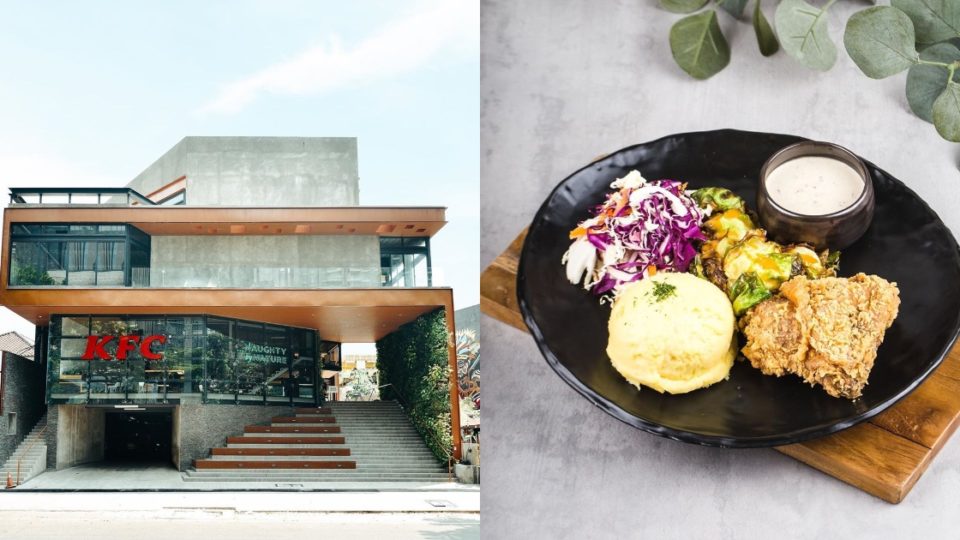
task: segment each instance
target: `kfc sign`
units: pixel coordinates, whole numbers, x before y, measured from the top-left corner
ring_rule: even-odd
[[[138,347],[141,355],[144,359],[156,361],[164,359],[162,352],[153,352],[152,347],[155,342],[163,346],[167,339],[165,335],[150,335],[146,336],[128,335],[118,336],[110,335],[102,336],[88,336],[86,348],[81,358],[83,360],[113,360],[122,361],[127,359],[128,354],[132,352]],[[108,352],[105,347],[116,339],[117,343],[115,357]]]

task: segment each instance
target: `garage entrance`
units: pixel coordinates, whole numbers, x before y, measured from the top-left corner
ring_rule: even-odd
[[[110,462],[170,464],[173,441],[173,415],[171,409],[141,411],[109,411],[105,414],[104,461]]]

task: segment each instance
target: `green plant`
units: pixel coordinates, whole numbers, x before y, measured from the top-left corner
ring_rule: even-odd
[[[847,21],[843,41],[846,50],[863,73],[872,78],[883,78],[908,70],[906,93],[911,110],[922,119],[933,123],[941,137],[954,142],[960,142],[960,42],[960,6],[956,0],[892,0],[892,6],[877,6],[858,11]],[[754,0],[751,20],[761,53],[769,57],[782,46],[784,52],[808,68],[823,71],[829,70],[837,60],[837,48],[829,34],[827,13],[837,0],[827,0],[821,8],[802,0],[781,0],[776,8],[773,29],[761,10],[761,0]],[[675,23],[670,31],[670,46],[675,61],[685,72],[697,79],[707,79],[726,67],[731,59],[729,46],[719,26],[716,8],[699,12],[712,0],[659,0],[660,5],[671,12],[689,14]],[[713,0],[715,4],[737,19],[743,19],[747,0]]]
[[[347,400],[366,400],[373,399],[377,392],[376,387],[373,382],[370,373],[366,370],[361,370],[357,369],[353,371],[352,380],[348,382],[349,388],[346,393]]]
[[[56,281],[45,271],[41,272],[36,268],[32,266],[20,266],[16,271],[14,282],[17,285],[57,285]]]
[[[844,44],[850,56],[864,74],[871,78],[880,79],[908,70],[906,85],[906,95],[911,109],[916,115],[933,124],[941,137],[954,142],[960,142],[960,81],[956,72],[960,65],[960,50],[957,46],[960,35],[960,7],[955,0],[892,0],[892,6],[881,6],[864,9],[849,18],[844,36]]]
[[[442,461],[446,461],[452,454],[449,369],[447,344],[448,335],[443,308],[421,316],[378,341],[377,345],[377,368],[380,374],[381,399],[394,399],[399,395],[408,407],[407,412],[413,425],[423,437],[428,447]]]
[[[691,76],[698,79],[705,79],[714,75],[726,67],[730,59],[730,51],[729,46],[720,28],[716,9],[710,9],[700,13],[689,15],[678,21],[672,26],[669,37],[672,54],[678,65]],[[761,0],[755,0],[751,18],[760,51],[765,56],[769,56],[777,52],[779,48],[778,40],[761,9]],[[708,4],[711,0],[659,0],[660,5],[665,9],[674,13],[689,14],[699,11]],[[743,17],[747,0],[714,0],[715,4],[735,18]]]

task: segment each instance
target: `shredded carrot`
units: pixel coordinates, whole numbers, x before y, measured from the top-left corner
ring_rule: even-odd
[[[653,265],[649,265],[647,269],[648,273],[648,277],[651,277],[655,275],[657,271],[656,267]]]
[[[573,230],[569,233],[569,238],[572,239],[584,236],[587,234],[587,230],[581,227],[578,227]]]

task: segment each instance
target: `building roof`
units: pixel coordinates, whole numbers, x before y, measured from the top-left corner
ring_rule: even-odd
[[[34,343],[13,330],[0,335],[0,350],[9,352],[32,360],[34,351]]]

